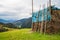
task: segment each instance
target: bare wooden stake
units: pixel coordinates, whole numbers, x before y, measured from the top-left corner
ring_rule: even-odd
[[[44,30],[43,29],[45,35],[46,32],[46,24],[47,20],[44,20]],[[45,16],[48,15],[44,13],[44,18],[44,19],[48,17]],[[43,7],[44,8],[44,12],[45,12],[45,3]]]
[[[51,15],[51,0],[49,0],[49,9]],[[50,19],[50,21],[51,21],[51,20]]]
[[[38,14],[38,18],[39,18],[41,18],[40,17],[40,13],[41,5],[40,5]],[[38,28],[39,33],[40,31],[40,22],[39,19],[37,20],[39,21],[38,23],[39,27]]]
[[[43,29],[44,23],[44,11],[42,11],[42,17],[41,28],[41,33],[43,33]],[[43,7],[44,9],[44,4]]]
[[[33,16],[33,0],[32,1],[32,18]],[[32,20],[32,32],[34,29],[34,25]]]

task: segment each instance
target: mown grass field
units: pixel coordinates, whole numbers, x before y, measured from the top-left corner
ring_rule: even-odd
[[[46,35],[34,32],[31,32],[31,29],[19,29],[21,30],[16,30],[4,32],[0,33],[0,40],[60,40],[60,35],[59,34],[49,35],[46,34]]]

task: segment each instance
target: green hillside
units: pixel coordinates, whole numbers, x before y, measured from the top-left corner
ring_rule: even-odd
[[[45,35],[38,33],[34,33],[30,30],[32,29],[19,29],[21,30],[18,29],[16,30],[4,32],[1,32],[0,35],[0,40],[60,40],[60,35],[59,34],[55,35],[56,34],[52,35]]]

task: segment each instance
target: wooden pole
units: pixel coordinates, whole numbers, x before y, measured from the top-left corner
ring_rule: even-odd
[[[49,0],[49,10],[51,17],[50,21],[49,19],[50,22],[47,23],[52,23],[52,19],[51,7],[51,0]],[[51,26],[50,24],[49,26]]]
[[[39,21],[39,15],[38,14],[40,13],[37,13],[36,18],[37,21],[36,22],[37,27],[36,25],[36,31],[38,31],[38,29],[39,25],[38,27]]]
[[[33,16],[33,0],[32,1],[32,18]],[[34,29],[33,20],[32,23],[32,32]]]
[[[38,25],[38,30],[40,33],[40,20],[39,22],[40,14],[40,10],[41,6],[40,4],[38,15],[38,23],[39,27]]]
[[[47,26],[48,22],[47,24],[48,20],[48,1],[47,3],[47,11],[46,16],[45,27],[44,34],[45,34],[47,30]]]
[[[43,25],[44,21],[43,23],[44,18],[43,20],[43,15],[42,13],[42,18],[41,29],[41,33],[43,33]]]
[[[51,15],[51,0],[49,0],[49,9]],[[50,21],[51,21],[51,20],[50,19]]]
[[[40,32],[41,24],[39,19],[39,33]],[[40,18],[40,13],[41,5],[40,4],[39,11],[39,15],[38,13],[39,17],[40,20]]]
[[[43,33],[43,29],[44,23],[44,11],[42,11],[42,18],[41,27],[41,31],[39,32]],[[43,6],[44,8],[44,5]]]
[[[44,20],[44,31],[43,29],[45,35],[46,32],[46,24],[47,20]],[[44,19],[48,18],[46,16],[48,15],[44,13],[44,18]],[[45,12],[45,3],[43,7],[44,8],[44,12]]]

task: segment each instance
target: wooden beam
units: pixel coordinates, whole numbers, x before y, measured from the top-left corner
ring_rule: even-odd
[[[40,14],[41,4],[39,8],[38,16],[40,19]],[[40,31],[41,25],[40,27],[41,24],[39,20],[38,26],[39,25],[38,29],[39,27],[39,33]]]
[[[33,32],[34,28],[34,25],[32,20],[32,26],[31,27]],[[33,0],[32,1],[32,18],[33,16]]]
[[[42,18],[41,27],[41,31],[39,32],[43,33],[43,29],[44,23],[44,11],[42,11]],[[44,4],[43,7],[44,9]]]

